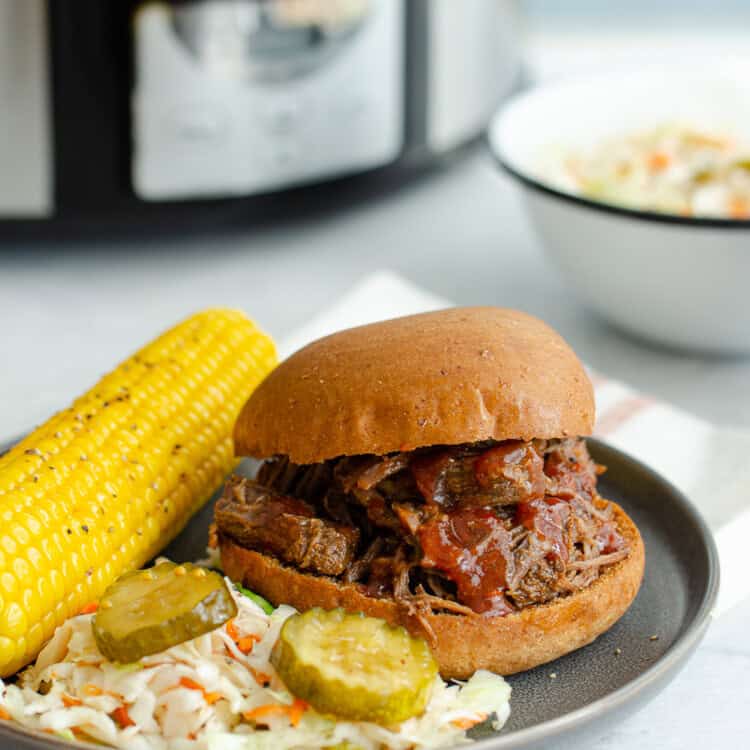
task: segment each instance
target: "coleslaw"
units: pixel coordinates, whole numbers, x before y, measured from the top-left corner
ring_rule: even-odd
[[[542,176],[564,191],[585,196],[592,199],[629,208],[688,216],[750,220],[750,145],[726,133],[710,132],[679,124],[664,124],[649,130],[622,135],[597,144],[589,150],[566,151],[540,167]]]
[[[510,688],[502,677],[480,670],[465,684],[448,684],[437,677],[426,713],[389,728],[371,723],[338,720],[319,714],[287,691],[269,661],[282,624],[296,610],[284,604],[267,614],[260,604],[240,592],[226,580],[238,608],[238,615],[214,631],[124,666],[107,661],[98,650],[91,630],[92,608],[65,622],[38,656],[37,662],[20,674],[17,684],[0,684],[0,713],[24,726],[69,739],[87,740],[130,750],[290,750],[298,748],[353,747],[369,750],[444,747],[469,741],[465,730],[490,718],[495,728],[501,727],[509,716]]]

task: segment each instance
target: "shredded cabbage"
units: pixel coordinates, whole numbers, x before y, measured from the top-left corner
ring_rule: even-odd
[[[559,150],[539,164],[539,176],[565,191],[580,194],[596,200],[630,208],[687,216],[744,219],[750,219],[750,145],[726,133],[700,131],[695,128],[676,123],[661,125],[650,130],[622,135],[592,145],[589,150]]]
[[[488,719],[499,729],[509,716],[510,687],[500,676],[480,671],[464,684],[447,684],[437,677],[426,713],[390,728],[370,723],[341,721],[320,715],[306,705],[299,708],[274,671],[269,659],[283,622],[296,610],[283,605],[269,613],[226,581],[239,608],[235,619],[214,631],[127,666],[107,662],[98,651],[92,634],[91,613],[76,616],[59,627],[34,664],[21,674],[17,684],[0,684],[0,704],[13,720],[29,728],[51,732],[63,738],[89,740],[131,750],[288,750],[331,747],[345,743],[367,750],[443,747],[468,742],[466,728]],[[275,706],[256,723],[243,717],[246,712],[266,706]]]

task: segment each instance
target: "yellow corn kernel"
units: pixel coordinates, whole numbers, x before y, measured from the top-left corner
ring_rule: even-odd
[[[207,500],[235,464],[231,434],[235,419],[251,392],[276,363],[274,344],[242,312],[215,308],[198,313],[160,336],[101,379],[94,387],[0,458],[0,676],[8,676],[35,658],[41,646],[64,620],[98,598],[121,573],[142,566],[165,546]]]

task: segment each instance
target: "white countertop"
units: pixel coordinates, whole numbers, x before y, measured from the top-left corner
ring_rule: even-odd
[[[369,271],[389,267],[442,296],[464,304],[488,303],[521,308],[545,318],[565,336],[582,357],[595,368],[715,422],[750,427],[750,360],[713,360],[654,349],[619,334],[582,308],[547,264],[526,223],[513,186],[497,172],[481,147],[446,169],[414,181],[400,189],[281,224],[214,235],[168,237],[157,240],[0,247],[0,314],[2,322],[0,365],[0,438],[19,433],[42,421],[160,329],[196,308],[217,304],[243,307],[276,337],[284,336]],[[637,715],[615,727],[592,747],[619,750],[637,745],[642,750],[746,746],[748,689],[750,600],[715,622],[700,650],[671,686]]]

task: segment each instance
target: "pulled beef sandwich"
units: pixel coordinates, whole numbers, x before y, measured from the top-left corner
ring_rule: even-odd
[[[239,416],[234,435],[237,454],[264,459],[255,479],[232,477],[214,511],[224,572],[275,603],[287,603],[299,609],[340,607],[384,618],[428,639],[445,677],[466,678],[481,667],[505,675],[530,668],[588,644],[621,617],[637,593],[644,567],[644,550],[638,530],[622,509],[597,494],[597,475],[604,469],[591,460],[583,437],[592,430],[594,415],[592,386],[580,362],[563,340],[543,322],[519,312],[494,308],[468,308],[418,315],[347,330],[314,342],[281,364],[256,390]]]

